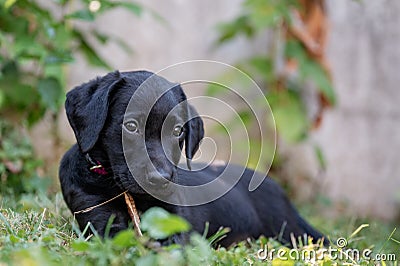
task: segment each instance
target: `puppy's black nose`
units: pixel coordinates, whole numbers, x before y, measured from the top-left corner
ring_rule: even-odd
[[[168,184],[171,177],[171,174],[169,174],[164,172],[158,173],[160,172],[153,172],[148,175],[147,179],[150,184],[154,186],[158,186],[162,188],[166,187]]]

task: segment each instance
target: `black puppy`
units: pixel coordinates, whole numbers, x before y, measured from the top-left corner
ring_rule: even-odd
[[[209,222],[209,235],[213,234],[221,227],[228,227],[232,230],[219,244],[226,246],[249,237],[256,238],[262,235],[269,237],[280,237],[280,242],[291,243],[291,233],[296,237],[307,235],[315,240],[324,237],[302,219],[275,182],[268,178],[252,193],[247,190],[254,171],[231,165],[227,171],[228,176],[241,175],[239,182],[227,193],[216,200],[195,206],[187,206],[186,202],[191,200],[192,194],[181,194],[172,188],[170,181],[180,185],[193,186],[206,184],[217,178],[228,167],[224,166],[209,166],[199,171],[188,171],[177,167],[183,146],[189,164],[204,134],[202,121],[193,108],[186,103],[186,97],[181,87],[149,72],[143,71],[121,73],[117,71],[91,81],[75,88],[67,94],[66,107],[67,116],[76,136],[77,142],[64,156],[61,162],[59,174],[63,195],[68,206],[73,213],[104,202],[125,191],[129,191],[135,200],[138,210],[143,212],[152,207],[157,206],[184,217],[192,224],[192,229],[203,234],[206,222]],[[107,222],[112,215],[115,217],[110,232],[111,236],[128,227],[130,219],[122,196],[88,212],[75,214],[81,230],[90,222],[100,235],[104,235]],[[143,89],[137,90],[149,78],[154,80]],[[216,190],[224,187],[224,182],[217,182],[213,185]],[[184,242],[185,235],[174,240]],[[171,89],[166,90],[157,88],[166,86]],[[166,202],[162,200],[169,197],[173,200]],[[135,100],[130,100],[135,92]]]

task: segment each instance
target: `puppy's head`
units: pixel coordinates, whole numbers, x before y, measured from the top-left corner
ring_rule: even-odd
[[[149,72],[144,71],[130,72],[121,72],[116,71],[76,87],[67,94],[66,107],[67,116],[76,137],[79,148],[83,154],[89,154],[95,160],[107,166],[109,173],[123,190],[128,190],[135,195],[145,193],[138,183],[159,193],[168,192],[168,181],[174,181],[176,174],[176,167],[179,161],[181,152],[184,146],[189,169],[190,162],[198,148],[204,134],[202,121],[195,111],[186,101],[186,97],[181,87]]]

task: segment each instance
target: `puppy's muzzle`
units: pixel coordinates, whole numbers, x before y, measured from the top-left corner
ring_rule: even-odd
[[[149,184],[153,186],[162,188],[166,187],[169,183],[168,179],[172,178],[171,177],[171,175],[166,173],[162,173],[154,172],[147,176],[147,180]]]
[[[159,190],[164,190],[169,188],[174,175],[171,171],[171,173],[169,173],[165,171],[151,171],[147,176],[147,181],[150,186],[154,189]]]

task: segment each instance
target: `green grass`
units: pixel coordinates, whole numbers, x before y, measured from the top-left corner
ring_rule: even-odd
[[[354,261],[345,257],[346,249],[343,249],[336,254],[338,258],[330,257],[321,246],[315,246],[305,243],[298,245],[298,251],[291,251],[274,240],[261,237],[256,241],[244,241],[229,249],[221,248],[214,249],[210,247],[210,241],[197,234],[193,234],[191,238],[191,244],[186,246],[173,245],[160,247],[154,238],[166,236],[180,230],[187,230],[187,224],[178,217],[169,214],[159,209],[154,209],[147,215],[142,215],[142,225],[145,230],[143,238],[137,238],[133,230],[124,231],[112,239],[103,240],[95,236],[85,239],[79,231],[60,194],[51,197],[51,199],[44,195],[27,194],[19,198],[12,196],[0,196],[0,265],[153,265],[311,265],[311,262],[303,259],[296,260],[288,256],[290,251],[294,257],[296,252],[309,254],[315,252],[320,258],[315,265],[346,265],[344,264],[374,265],[373,261],[362,259]],[[375,221],[368,221],[345,217],[335,220],[310,215],[313,211],[302,209],[303,215],[332,239],[345,238],[348,243],[347,248],[362,250],[371,249],[371,258],[378,254],[394,254],[399,261],[400,255],[400,227],[395,232],[395,226]],[[276,252],[274,259],[261,260],[256,256],[261,247],[271,250],[280,250],[282,259],[278,260]],[[381,262],[381,265],[398,265],[397,261]],[[332,248],[338,247],[333,243]],[[169,223],[175,227],[168,227]]]

